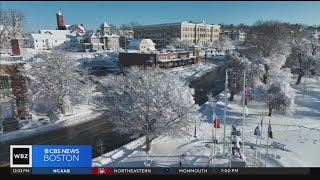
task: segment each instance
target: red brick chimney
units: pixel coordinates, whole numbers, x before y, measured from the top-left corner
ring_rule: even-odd
[[[11,42],[11,47],[13,56],[14,55],[20,55],[20,47],[18,39],[12,39]]]
[[[56,14],[57,20],[57,29],[60,30],[66,30],[66,27],[64,25],[63,15],[60,11]]]

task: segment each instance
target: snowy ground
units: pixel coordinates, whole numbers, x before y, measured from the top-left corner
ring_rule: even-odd
[[[316,167],[320,166],[320,156],[318,155],[320,148],[320,80],[308,79],[306,85],[293,86],[296,90],[295,113],[291,116],[286,116],[273,113],[271,121],[274,139],[270,139],[269,145],[274,141],[285,144],[287,151],[274,148],[269,148],[267,163],[267,167]],[[182,166],[208,166],[208,157],[211,152],[210,144],[207,148],[206,145],[211,139],[212,133],[212,120],[210,120],[210,111],[207,103],[202,105],[200,110],[207,120],[197,125],[197,138],[193,138],[194,132],[194,123],[185,129],[190,132],[188,137],[163,137],[153,140],[152,149],[148,155],[144,151],[143,139],[139,139],[93,160],[93,166],[97,167],[101,166],[122,167],[143,167],[147,156],[152,160],[152,166],[178,166],[181,155],[185,156],[182,160]],[[249,101],[248,106],[250,114],[246,117],[245,130],[245,154],[248,166],[254,166],[254,150],[250,148],[255,146],[256,139],[253,134],[255,128],[261,120],[262,115],[267,115],[267,109],[264,103]],[[229,103],[228,108],[226,124],[226,134],[229,135],[231,130],[231,124],[234,124],[241,128],[242,122],[242,109],[240,96],[235,96],[235,101]],[[216,163],[216,167],[228,166],[228,160],[222,158],[223,145],[221,144],[223,135],[223,128],[217,129],[217,135],[219,143],[216,147],[217,156]],[[258,155],[258,160],[255,166],[264,166],[266,146],[266,135],[269,118],[265,116],[264,119],[261,150],[261,156]],[[220,101],[217,102],[216,113],[223,123],[223,112],[224,107],[223,94],[220,94]],[[294,84],[295,77],[292,82]]]
[[[0,134],[0,138],[3,144],[3,142],[5,142],[20,138],[29,136],[49,131],[58,129],[58,128],[70,126],[85,122],[93,119],[99,116],[100,114],[95,112],[91,110],[91,106],[85,105],[79,105],[81,106],[77,106],[74,108],[74,112],[72,115],[66,116],[60,116],[59,120],[56,121],[52,123],[48,123],[46,124],[41,122],[35,121],[25,124],[24,128],[23,128],[19,130],[6,133],[2,134]]]

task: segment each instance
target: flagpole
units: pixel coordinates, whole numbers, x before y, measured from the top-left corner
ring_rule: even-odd
[[[246,73],[244,70],[244,74],[243,89],[243,113],[242,128],[242,142],[243,144],[242,149],[242,153],[244,153],[244,134],[245,118],[245,84],[246,80],[245,77]]]
[[[267,167],[268,149],[269,146],[268,143],[269,143],[269,132],[268,132],[268,138],[267,138],[267,148],[266,148],[265,167]],[[269,120],[269,126],[270,126],[270,119],[271,119],[271,116]],[[270,128],[268,127],[268,128]],[[269,131],[269,130],[268,131]]]
[[[259,158],[261,158],[261,149],[262,137],[263,133],[262,135],[263,129],[263,117],[262,115],[261,126],[261,134],[260,138],[259,151]]]
[[[215,165],[216,161],[216,144],[214,143],[214,168],[216,164]],[[216,138],[216,135],[217,129],[214,128],[214,141],[212,142],[215,142]],[[218,122],[217,121],[219,120],[216,119],[216,128],[218,128]]]
[[[227,69],[226,71],[226,75],[225,90],[225,102],[224,117],[224,135],[223,142],[224,140],[223,147],[223,155],[225,158],[225,154],[226,138],[226,119],[227,103],[227,90],[228,76]]]
[[[231,164],[232,160],[232,139],[230,142],[230,165],[229,165],[231,169],[232,162]]]
[[[258,137],[259,137],[257,133],[256,137],[256,141],[255,150],[255,160],[254,164],[256,164],[257,158],[257,149]],[[259,126],[259,125],[258,124],[258,126]]]
[[[212,106],[211,112],[212,116],[211,115],[212,119],[212,141],[211,152],[210,163],[212,163],[213,153],[214,139],[214,131],[213,133],[214,129],[214,119],[213,115],[214,117],[213,108]]]

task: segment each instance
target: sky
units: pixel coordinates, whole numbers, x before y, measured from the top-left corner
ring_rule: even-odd
[[[30,1],[26,2],[20,1],[1,1],[0,4],[1,9],[15,8],[20,10],[25,14],[26,20],[24,27],[25,32],[36,32],[42,29],[55,29],[57,26],[55,14],[60,10],[64,15],[64,20],[65,24],[83,24],[86,29],[97,29],[101,23],[105,22],[117,25],[126,24],[132,21],[136,21],[142,24],[146,24],[169,23],[185,21],[204,21],[211,24],[238,24],[242,23],[250,25],[259,20],[277,20],[295,23],[300,23],[308,25],[320,25],[320,2],[307,1],[284,1],[280,2],[274,1],[258,1],[254,2],[250,1],[191,1],[131,1],[74,1]]]

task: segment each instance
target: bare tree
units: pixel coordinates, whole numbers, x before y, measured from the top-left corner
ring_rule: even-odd
[[[0,38],[2,38],[4,34],[5,31],[8,31],[8,27],[10,26],[10,22],[8,14],[5,10],[1,9],[0,12],[0,23],[2,27],[2,29],[0,31]]]
[[[116,128],[121,132],[134,133],[134,135],[145,135],[146,151],[149,151],[151,147],[151,142],[161,134],[179,135],[188,133],[187,128],[189,123],[193,123],[201,118],[198,110],[199,106],[195,104],[193,95],[195,91],[189,87],[182,81],[178,79],[172,74],[162,69],[149,67],[144,68],[136,67],[131,67],[126,76],[113,75],[106,79],[102,83],[96,90],[101,93],[94,98],[96,109],[101,111],[105,111],[116,125]]]
[[[0,11],[0,25],[3,27],[0,30],[0,49],[5,48],[9,49],[10,47],[11,32],[10,29],[12,29],[10,25],[10,19],[8,15],[7,11],[6,11],[2,9]]]
[[[20,10],[16,9],[9,9],[8,12],[10,13],[8,13],[11,23],[12,30],[12,34],[13,38],[16,38],[20,36],[22,32],[23,22],[25,21],[25,17],[23,13]]]
[[[31,79],[31,88],[33,96],[33,100],[36,100],[45,98],[49,102],[52,107],[59,109],[63,112],[63,105],[65,105],[65,101],[70,98],[71,102],[76,97],[80,97],[85,95],[81,92],[86,92],[85,90],[88,86],[86,79],[86,71],[80,69],[78,64],[67,55],[66,52],[55,50],[51,52],[45,52],[34,58],[31,64],[32,68],[26,72]]]
[[[109,24],[110,28],[110,32],[114,34],[118,34],[118,30],[117,26],[113,24]]]
[[[138,26],[141,25],[138,21],[132,21],[129,23],[133,29],[134,26]]]

